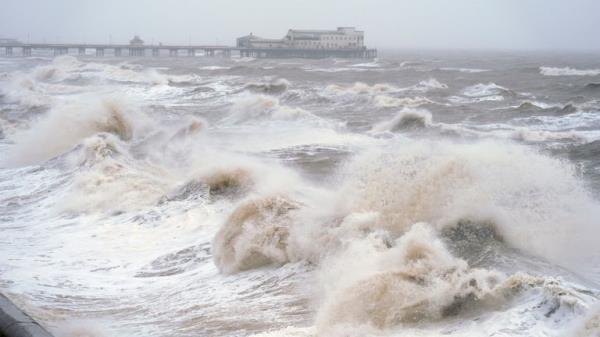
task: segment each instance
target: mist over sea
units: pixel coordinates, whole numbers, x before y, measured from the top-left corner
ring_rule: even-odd
[[[594,54],[494,52],[381,52],[377,60],[322,59],[130,58],[61,57],[0,58],[0,290],[57,336],[288,336],[600,336],[600,56]]]

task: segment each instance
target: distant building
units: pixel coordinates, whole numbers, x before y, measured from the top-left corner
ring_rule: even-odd
[[[290,29],[284,38],[280,39],[268,39],[259,37],[252,34],[237,39],[237,47],[246,48],[281,48],[304,49],[364,49],[364,32],[356,30],[354,27],[340,27],[335,30],[300,30]]]
[[[248,48],[283,48],[288,47],[283,39],[271,39],[263,38],[253,35],[251,32],[249,35],[238,38],[236,45],[237,47]]]
[[[133,46],[142,46],[144,45],[144,41],[137,35],[136,34],[132,40],[130,40],[130,45]]]

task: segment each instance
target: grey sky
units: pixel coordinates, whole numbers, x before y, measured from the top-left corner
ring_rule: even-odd
[[[1,0],[0,5],[0,36],[17,38],[34,42],[82,42],[126,42],[136,33],[149,42],[178,43],[233,44],[236,37],[252,32],[257,35],[268,37],[282,37],[289,28],[306,28],[325,29],[340,26],[355,26],[365,31],[367,45],[380,48],[490,48],[513,49],[600,49],[600,0],[333,0],[56,0]]]

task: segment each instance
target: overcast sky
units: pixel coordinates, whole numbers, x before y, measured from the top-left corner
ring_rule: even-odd
[[[383,48],[534,49],[571,49],[600,50],[600,0],[0,0],[0,37],[14,37],[23,41],[40,42],[113,42],[126,43],[134,34],[138,34],[149,43],[173,43],[234,44],[235,38],[252,32],[256,35],[267,37],[282,37],[289,28],[308,29],[327,29],[339,26],[354,26],[365,31],[365,40],[368,46]]]

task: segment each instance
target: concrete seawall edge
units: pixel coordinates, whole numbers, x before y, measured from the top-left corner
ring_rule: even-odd
[[[40,325],[28,315],[15,305],[12,301],[2,294],[0,294],[0,337],[53,337],[47,330]]]

